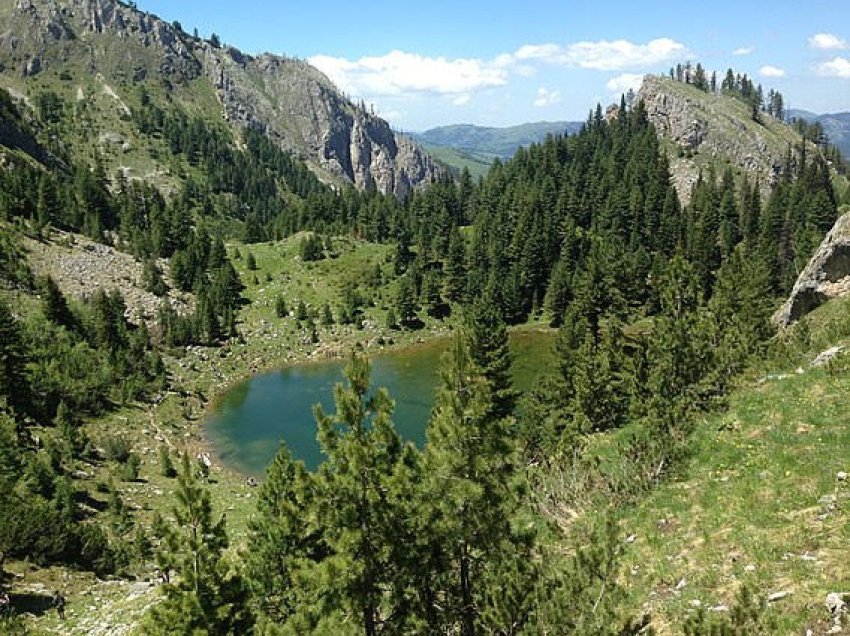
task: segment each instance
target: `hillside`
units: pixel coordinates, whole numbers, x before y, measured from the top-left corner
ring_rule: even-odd
[[[507,127],[487,127],[471,125],[451,125],[438,127],[419,133],[412,133],[411,136],[417,141],[431,154],[448,165],[457,169],[468,168],[473,177],[483,175],[495,158],[505,160],[513,156],[518,148],[544,141],[547,135],[558,135],[576,133],[582,124],[578,122],[536,122]]]
[[[653,613],[660,634],[680,634],[683,620],[705,610],[709,617],[723,617],[740,602],[739,591],[746,585],[754,597],[751,608],[761,613],[763,622],[751,632],[760,634],[847,633],[840,623],[846,612],[839,607],[831,612],[829,595],[847,598],[849,575],[845,549],[850,537],[848,506],[850,502],[850,425],[844,397],[850,387],[848,298],[831,301],[804,319],[804,326],[786,333],[772,345],[771,361],[749,375],[731,395],[725,408],[700,420],[691,455],[677,476],[623,516],[621,526],[633,539],[626,562],[632,602]]]
[[[758,179],[765,195],[781,173],[790,148],[798,147],[802,139],[789,125],[763,113],[759,122],[754,121],[749,106],[742,101],[728,96],[710,94],[690,85],[667,78],[647,75],[637,96],[644,102],[649,118],[664,141],[670,156],[673,179],[681,198],[687,201],[700,172],[713,168],[718,172],[725,166],[731,165],[738,174],[746,173],[751,180]]]
[[[168,165],[153,148],[146,148],[127,120],[142,87],[160,105],[171,104],[202,117],[210,123],[229,122],[237,132],[245,126],[262,132],[284,149],[305,160],[326,181],[354,183],[360,189],[372,188],[404,199],[415,186],[432,180],[440,173],[431,160],[408,139],[393,133],[387,123],[344,97],[324,75],[303,61],[266,54],[254,58],[236,49],[190,36],[176,25],[113,0],[1,0],[0,5],[0,85],[33,104],[53,93],[87,115],[88,130],[71,147],[77,152],[92,151],[90,140],[95,139],[110,169],[126,168],[131,176],[168,175]]]

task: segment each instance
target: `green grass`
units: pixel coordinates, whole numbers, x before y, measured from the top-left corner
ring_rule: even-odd
[[[625,576],[634,606],[650,610],[661,634],[677,632],[697,601],[705,607],[732,603],[739,586],[749,584],[763,603],[768,594],[785,590],[792,594],[770,605],[766,611],[776,614],[782,634],[798,634],[828,626],[829,617],[823,603],[828,592],[845,592],[850,584],[850,561],[846,558],[850,539],[850,484],[836,480],[837,472],[850,470],[850,413],[845,400],[850,391],[850,357],[843,356],[827,367],[809,370],[807,363],[819,348],[845,338],[834,329],[839,314],[846,315],[847,301],[824,306],[809,319],[811,332],[832,334],[819,336],[797,360],[805,370],[797,374],[793,365],[784,377],[755,379],[732,394],[725,409],[702,419],[693,438],[693,453],[679,477],[657,489],[622,520],[623,532],[637,537],[626,557]]]

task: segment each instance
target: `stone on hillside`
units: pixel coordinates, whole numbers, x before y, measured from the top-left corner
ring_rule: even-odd
[[[772,603],[783,599],[791,595],[793,593],[790,591],[785,590],[781,591],[778,591],[770,594],[767,598],[767,602]]]
[[[834,615],[840,613],[846,608],[846,604],[843,594],[836,592],[831,592],[826,596],[825,604],[828,610]]]
[[[30,77],[38,74],[42,69],[42,62],[40,58],[36,56],[31,58],[27,63],[24,72],[24,76]]]
[[[825,366],[835,358],[842,352],[844,351],[845,347],[840,345],[837,345],[826,350],[820,353],[810,364],[811,367],[818,367]]]
[[[850,211],[841,216],[827,235],[798,278],[788,299],[774,315],[772,321],[779,326],[785,327],[795,322],[830,299],[850,294]]]

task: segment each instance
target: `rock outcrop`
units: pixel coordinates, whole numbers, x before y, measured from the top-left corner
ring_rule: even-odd
[[[415,185],[432,181],[441,173],[435,163],[410,140],[394,133],[387,122],[344,98],[324,74],[303,61],[267,54],[254,58],[230,47],[223,49],[204,43],[202,47],[204,70],[215,88],[229,121],[261,130],[283,147],[304,159],[322,176],[349,181],[362,189],[373,189],[405,199]]]
[[[850,212],[846,212],[838,220],[798,278],[789,297],[779,310],[773,316],[774,323],[783,327],[789,325],[832,298],[850,294]]]
[[[249,127],[262,131],[282,147],[307,162],[321,178],[331,182],[349,182],[364,190],[370,188],[405,199],[413,187],[435,180],[443,171],[414,142],[393,132],[388,123],[345,98],[323,73],[301,60],[266,54],[254,57],[231,47],[222,47],[189,35],[178,25],[114,0],[0,0],[0,63],[27,79],[51,69],[64,69],[69,62],[86,65],[92,76],[98,75],[115,87],[146,81],[157,81],[167,87],[180,86],[187,92],[206,90],[194,80],[208,81],[220,101],[224,118],[236,127]]]
[[[93,72],[100,72],[108,77],[117,74],[123,75],[129,68],[137,76],[155,72],[178,81],[197,78],[201,73],[201,67],[182,34],[176,27],[152,15],[112,0],[15,0],[9,31],[0,34],[0,45],[11,52],[24,76],[34,76],[53,65],[85,54]],[[154,56],[138,55],[139,48],[154,51]],[[9,4],[11,0],[3,0],[0,5]]]
[[[746,104],[734,98],[709,94],[688,85],[665,78],[647,75],[637,96],[644,104],[648,117],[660,134],[675,146],[676,155],[671,156],[671,170],[676,188],[682,200],[687,202],[701,169],[724,162],[748,173],[751,179],[758,179],[765,195],[781,173],[789,147],[799,142],[799,136],[786,124],[764,113],[760,122],[753,121],[751,112]]]

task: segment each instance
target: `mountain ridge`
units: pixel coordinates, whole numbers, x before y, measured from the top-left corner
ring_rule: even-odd
[[[720,170],[727,166],[758,181],[765,197],[784,170],[786,160],[790,160],[793,167],[795,157],[791,150],[799,146],[803,139],[790,125],[765,113],[760,113],[758,121],[753,118],[750,105],[733,97],[708,93],[688,84],[664,77],[646,75],[636,97],[643,102],[649,119],[656,129],[670,157],[671,174],[682,202],[689,202],[692,189],[704,171]]]
[[[0,60],[4,84],[32,97],[55,73],[64,82],[81,83],[100,75],[119,104],[130,100],[130,93],[136,85],[153,85],[169,99],[220,118],[234,126],[258,129],[279,145],[304,160],[325,182],[351,183],[361,189],[372,189],[404,199],[414,187],[437,179],[442,170],[408,138],[393,132],[388,123],[344,97],[325,75],[304,61],[265,53],[255,56],[186,34],[178,25],[114,0],[3,0],[0,4],[0,23],[7,25],[0,35]]]
[[[463,151],[489,154],[504,159],[510,158],[519,147],[543,141],[548,134],[569,134],[577,132],[583,122],[557,121],[538,121],[503,127],[480,126],[473,124],[457,124],[440,126],[412,135],[415,139],[431,145],[452,147]]]
[[[580,128],[582,122],[552,121],[531,122],[505,127],[490,127],[471,124],[457,124],[440,126],[416,133],[410,134],[429,154],[456,171],[467,169],[473,178],[484,176],[491,166],[494,159],[506,160],[512,157],[519,148],[543,142],[548,134],[559,135],[576,133]]]

